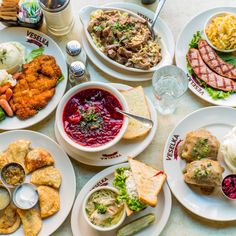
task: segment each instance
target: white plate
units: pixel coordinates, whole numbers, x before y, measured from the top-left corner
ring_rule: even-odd
[[[144,81],[151,80],[153,73],[137,73],[125,70],[113,65],[113,64],[108,61],[103,59],[91,46],[87,40],[86,35],[82,29],[81,34],[82,43],[86,53],[91,61],[100,69],[111,76],[122,80],[129,81]],[[174,45],[175,45],[173,36],[167,24],[162,20],[158,18],[155,28],[159,33],[165,43],[170,55],[170,62],[164,64],[167,65],[173,64],[172,63],[174,55]],[[115,7],[120,8],[127,9],[145,18],[151,22],[154,15],[154,13],[147,9],[136,4],[128,3],[111,3],[103,6],[106,7]]]
[[[0,130],[9,130],[26,128],[38,123],[48,116],[55,109],[63,95],[65,91],[67,82],[67,66],[64,57],[64,55],[61,50],[55,42],[50,38],[44,34],[38,31],[31,29],[19,27],[10,27],[4,29],[0,31],[0,43],[12,41],[16,41],[24,45],[27,51],[28,52],[39,47],[35,44],[42,44],[45,49],[44,53],[54,56],[57,62],[61,69],[65,79],[56,86],[56,90],[55,94],[51,100],[45,108],[41,110],[34,116],[26,120],[20,120],[15,116],[12,118],[8,118],[8,117],[4,120],[0,122]]]
[[[219,106],[217,107],[209,107],[198,110],[192,113],[182,120],[171,133],[168,138],[164,151],[163,162],[164,168],[171,191],[182,205],[192,212],[200,216],[211,220],[222,221],[227,221],[236,220],[236,201],[226,199],[221,192],[220,188],[216,188],[214,192],[210,195],[203,195],[200,190],[191,188],[184,182],[182,170],[185,166],[186,162],[177,155],[177,148],[180,141],[183,140],[188,132],[195,130],[199,128],[204,128],[208,130],[217,137],[219,141],[222,141],[224,135],[230,131],[236,124],[236,110],[232,108]],[[218,158],[222,165],[225,169],[224,176],[230,173],[225,164],[221,155]]]
[[[112,181],[114,177],[114,172],[116,168],[123,167],[129,167],[129,163],[125,163],[110,167],[95,175],[82,189],[78,195],[72,210],[71,220],[71,224],[72,230],[74,236],[115,236],[116,230],[105,233],[94,230],[85,220],[83,216],[82,209],[82,204],[85,197],[88,193],[90,191],[95,187],[102,186],[108,186],[106,185],[112,186]],[[143,211],[132,216],[126,218],[125,222],[122,224],[125,224],[135,219],[152,212],[156,215],[156,221],[152,225],[136,234],[134,236],[158,236],[161,232],[165,226],[168,220],[170,214],[172,202],[171,195],[170,191],[167,184],[165,183],[162,190],[158,196],[158,203],[157,207],[153,208],[149,207]]]
[[[63,150],[58,144],[51,139],[46,136],[36,132],[25,130],[18,130],[14,131],[11,131],[0,134],[0,151],[6,150],[9,143],[16,141],[20,139],[25,139],[31,141],[31,148],[40,147],[44,148],[50,152],[53,157],[55,161],[55,167],[60,171],[62,178],[62,182],[61,186],[59,190],[60,194],[60,210],[55,215],[43,220],[42,228],[38,236],[44,236],[52,234],[64,221],[68,215],[72,207],[74,201],[76,190],[76,183],[74,170],[69,158]],[[11,236],[24,235],[22,225],[15,233],[11,234]]]
[[[65,142],[62,138],[55,124],[55,135],[58,142],[68,154],[70,156],[76,160],[83,163],[88,165],[99,166],[108,166],[113,165],[127,161],[127,157],[135,157],[141,153],[151,142],[154,137],[157,127],[157,116],[156,111],[154,107],[148,97],[146,97],[149,106],[151,118],[154,123],[154,125],[148,134],[144,139],[138,140],[131,140],[133,141],[126,140],[122,140],[112,147],[108,149],[101,152],[92,153],[80,151],[74,148]],[[121,84],[111,83],[114,87],[120,90],[127,90],[132,87],[125,85]]]
[[[112,7],[104,6],[100,7],[90,6],[86,6],[79,11],[80,18],[82,23],[84,27],[84,30],[86,37],[90,44],[93,48],[103,59],[117,67],[121,69],[133,72],[145,73],[148,72],[153,72],[159,68],[172,62],[172,59],[169,53],[165,44],[165,41],[164,41],[161,36],[159,42],[161,49],[162,54],[162,58],[161,60],[157,65],[153,67],[148,70],[145,70],[136,68],[128,67],[119,63],[105,55],[96,45],[87,29],[90,21],[90,16],[94,11],[102,9],[104,10],[109,9],[107,10],[115,9],[128,14],[137,18],[143,19],[142,18],[142,17],[132,11],[128,10],[128,9]],[[156,33],[157,33],[159,37],[159,33],[158,30]],[[151,26],[150,24],[149,22],[149,26]]]
[[[219,8],[214,8],[203,12],[199,14],[193,18],[186,24],[181,32],[178,37],[176,44],[175,55],[177,67],[178,66],[181,68],[187,73],[187,66],[186,55],[188,51],[188,46],[193,36],[193,34],[197,31],[203,31],[204,27],[205,24],[209,17],[218,12],[232,12],[236,15],[236,8],[234,7],[217,7]],[[221,99],[215,100],[211,98],[206,90],[200,86],[199,85],[192,77],[189,77],[190,82],[189,83],[189,87],[191,91],[199,97],[208,102],[217,105],[236,107],[236,94],[234,94],[229,97],[225,99]]]

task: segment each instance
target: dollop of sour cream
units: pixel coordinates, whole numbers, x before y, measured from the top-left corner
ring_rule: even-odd
[[[225,135],[221,144],[221,151],[224,157],[225,162],[229,168],[233,173],[236,173],[236,127],[234,127],[229,133]]]
[[[13,199],[17,206],[22,209],[29,209],[31,208],[37,203],[38,199],[38,195],[36,191],[31,185],[27,184],[22,184],[14,193],[14,199]]]

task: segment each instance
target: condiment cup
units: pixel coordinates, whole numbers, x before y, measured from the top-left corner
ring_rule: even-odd
[[[101,89],[107,91],[117,98],[119,101],[122,107],[123,111],[129,112],[128,111],[128,106],[126,101],[122,94],[115,88],[108,84],[109,83],[97,82],[87,82],[76,86],[71,89],[64,95],[59,104],[56,113],[56,125],[62,138],[64,139],[69,146],[71,146],[76,149],[79,150],[86,152],[97,152],[102,151],[111,147],[118,143],[123,136],[128,126],[128,118],[124,116],[123,119],[123,124],[119,132],[113,140],[102,145],[97,147],[83,146],[78,143],[77,143],[70,138],[67,134],[64,129],[63,118],[63,112],[65,107],[67,103],[70,99],[72,97],[79,92],[83,91],[83,90],[95,88]]]
[[[9,163],[4,166],[3,167],[1,170],[0,179],[4,185],[8,187],[9,188],[15,188],[21,184],[25,181],[25,175],[26,177],[25,171],[22,165],[18,164],[20,163],[10,162],[12,163]],[[3,176],[3,174],[9,166],[15,166],[22,170],[24,174],[24,176],[22,182],[19,183],[14,185],[10,184],[8,184]]]
[[[38,202],[39,197],[38,194],[37,188],[32,184],[28,183],[24,183],[20,185],[16,188],[15,189],[13,193],[13,197],[12,198],[15,205],[19,208],[25,210],[29,209],[35,206]],[[21,205],[20,204],[17,200],[16,195],[17,197],[17,193],[20,189],[21,188],[23,187],[26,186],[30,188],[35,191],[35,199],[33,199],[32,204],[28,207],[24,207]],[[25,200],[26,202],[26,199],[22,199]]]
[[[102,187],[98,187],[90,191],[85,198],[83,202],[82,208],[83,214],[84,217],[87,223],[93,228],[99,231],[110,231],[115,229],[119,227],[124,221],[126,217],[125,205],[123,211],[123,215],[121,216],[120,221],[116,224],[109,227],[104,227],[96,225],[92,223],[91,222],[88,217],[86,211],[86,206],[88,201],[90,197],[93,193],[103,189],[105,190],[109,190],[115,192],[117,194],[118,194],[118,190],[116,188],[108,186],[100,186]]]
[[[3,185],[0,185],[0,189],[5,189],[7,192],[9,196],[9,200],[8,204],[3,208],[0,208],[0,214],[1,216],[1,212],[5,209],[8,207],[6,206],[10,206],[9,205],[11,201],[12,196],[11,193],[10,189]]]
[[[222,181],[221,186],[221,190],[223,194],[227,199],[232,200],[236,200],[236,198],[232,198],[230,197],[224,192],[223,187],[225,185],[224,182],[227,178],[232,177],[236,178],[236,174],[230,174],[226,176],[225,176]],[[236,190],[236,185],[234,187]]]
[[[216,50],[222,52],[228,53],[236,51],[236,47],[235,49],[231,49],[225,50],[219,49],[213,45],[209,38],[208,37],[206,33],[206,29],[209,24],[211,23],[212,19],[218,16],[222,16],[228,14],[235,14],[231,12],[219,12],[215,14],[210,16],[207,20],[204,26],[204,37],[210,46]]]

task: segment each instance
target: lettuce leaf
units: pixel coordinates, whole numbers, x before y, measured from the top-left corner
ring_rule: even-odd
[[[189,48],[197,48],[198,47],[198,43],[201,38],[201,33],[202,32],[198,31],[193,35],[193,37],[190,43],[189,44]]]
[[[119,191],[119,195],[117,200],[121,202],[123,201],[123,202],[125,201],[129,208],[134,211],[137,212],[141,211],[142,209],[146,208],[146,205],[145,205],[139,201],[140,200],[136,197],[133,197],[129,196],[126,190],[126,186],[125,181],[127,177],[124,175],[125,170],[131,170],[128,168],[117,168],[115,172],[115,177],[113,181],[113,186],[115,186]]]
[[[62,73],[57,82],[57,85],[66,78],[64,76]]]
[[[211,96],[212,99],[216,100],[220,99],[224,99],[228,97],[233,93],[235,92],[226,91],[218,90],[208,86],[205,86],[205,88],[210,96]]]
[[[42,47],[38,47],[40,48],[34,49],[27,55],[25,62],[26,60],[26,64],[27,63],[31,61],[36,57],[42,55],[43,55],[44,51],[44,48]]]
[[[236,56],[235,56],[231,53],[218,53],[219,57],[221,57],[221,59],[222,59],[230,64],[234,65],[235,67],[236,65]]]

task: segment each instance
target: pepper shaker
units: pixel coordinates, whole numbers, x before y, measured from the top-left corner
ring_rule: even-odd
[[[78,84],[90,81],[90,76],[88,72],[87,73],[86,68],[83,62],[79,61],[76,61],[72,62],[69,68],[69,81],[72,86],[74,86]]]
[[[67,59],[67,64],[70,65],[71,65],[72,62],[76,61],[80,61],[84,63],[86,66],[87,58],[86,54],[81,46],[81,44],[76,40],[71,40],[73,41],[69,41],[66,45]]]

